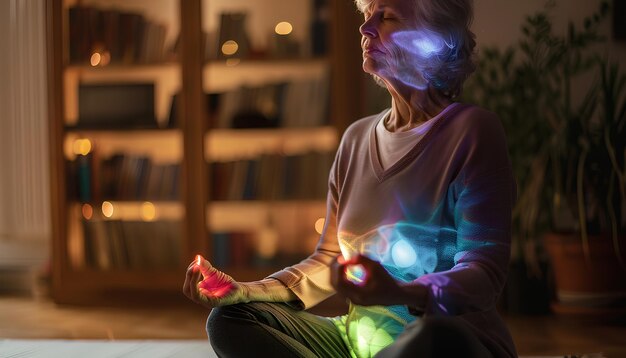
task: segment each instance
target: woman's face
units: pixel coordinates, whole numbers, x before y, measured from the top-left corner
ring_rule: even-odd
[[[386,83],[395,83],[399,81],[414,88],[422,90],[428,86],[428,82],[424,77],[425,69],[432,65],[432,58],[445,49],[446,44],[441,37],[426,29],[418,23],[414,0],[374,0],[364,14],[365,21],[360,28],[362,36],[361,44],[363,51],[363,67],[364,71],[381,79]]]

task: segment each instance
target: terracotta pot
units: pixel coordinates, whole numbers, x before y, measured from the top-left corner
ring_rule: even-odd
[[[589,243],[590,261],[586,260],[584,255],[582,241],[578,234],[567,234],[549,233],[544,238],[545,246],[550,258],[554,275],[557,301],[552,306],[556,313],[574,314],[626,312],[626,269],[621,266],[610,235],[590,236]],[[622,259],[626,261],[626,237],[619,238]]]

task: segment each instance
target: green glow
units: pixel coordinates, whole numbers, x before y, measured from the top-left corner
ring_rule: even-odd
[[[357,320],[350,322],[348,328],[348,339],[351,343],[351,345],[355,352],[357,357],[364,358],[372,357],[385,347],[393,343],[394,339],[392,335],[386,331],[383,327],[377,327],[375,320],[367,316],[363,316]],[[382,323],[379,318],[379,325]]]

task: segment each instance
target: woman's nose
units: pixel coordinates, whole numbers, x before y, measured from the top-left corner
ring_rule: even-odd
[[[360,33],[364,36],[370,38],[374,38],[377,36],[377,32],[373,23],[372,18],[371,16],[370,18],[363,23],[359,28]]]

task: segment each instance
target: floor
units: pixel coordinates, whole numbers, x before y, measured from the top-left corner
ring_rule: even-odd
[[[29,339],[87,339],[110,340],[134,340],[153,339],[176,340],[205,339],[204,327],[207,311],[193,304],[182,301],[172,305],[123,308],[60,306],[55,304],[45,297],[0,295],[0,338]],[[548,316],[531,317],[515,316],[505,316],[506,320],[516,343],[519,355],[532,356],[569,355],[600,353],[607,357],[626,357],[626,325],[613,325],[602,323],[587,323]]]

